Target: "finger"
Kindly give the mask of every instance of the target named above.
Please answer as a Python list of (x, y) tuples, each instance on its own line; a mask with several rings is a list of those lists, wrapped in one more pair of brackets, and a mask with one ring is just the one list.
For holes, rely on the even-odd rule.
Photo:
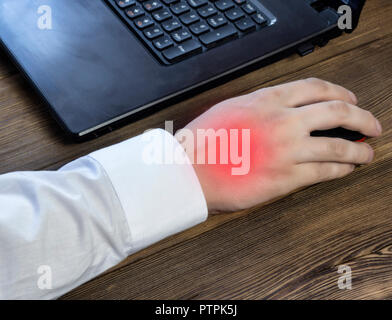
[(351, 164), (347, 164), (328, 162), (313, 162), (309, 163), (305, 163), (296, 165), (294, 169), (299, 181), (299, 187), (303, 187), (317, 183), (337, 179), (345, 176), (351, 173), (355, 169), (355, 165)]
[(374, 157), (374, 151), (368, 144), (361, 142), (352, 142), (344, 139), (319, 137), (307, 137), (301, 144), (301, 150), (295, 156), (298, 163), (313, 162), (334, 162), (356, 164), (366, 164), (371, 162)]
[(339, 127), (343, 127), (350, 130), (358, 131), (367, 136), (375, 137), (381, 135), (381, 127), (377, 119), (368, 111), (343, 101), (329, 101), (306, 106), (296, 109), (300, 114), (301, 119), (305, 126), (307, 131), (310, 132), (317, 130), (324, 130)]
[(288, 107), (298, 107), (323, 101), (340, 100), (348, 102), (348, 103), (357, 104), (357, 98), (352, 92), (338, 85), (329, 82), (314, 78), (308, 78), (310, 79), (300, 80), (268, 88), (265, 88), (257, 91), (254, 93), (265, 99), (269, 100), (278, 105)]

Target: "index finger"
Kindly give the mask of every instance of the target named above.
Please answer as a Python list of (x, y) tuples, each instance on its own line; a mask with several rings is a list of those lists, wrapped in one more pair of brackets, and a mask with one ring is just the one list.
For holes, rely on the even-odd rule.
[(382, 128), (378, 120), (368, 111), (342, 101), (331, 101), (329, 102), (319, 103), (302, 107), (296, 110), (300, 115), (302, 120), (308, 132), (311, 132), (317, 130), (326, 130), (339, 127), (343, 127), (349, 130), (360, 132), (366, 136), (371, 137), (375, 137), (381, 135)]
[(354, 93), (343, 87), (326, 81), (315, 78), (308, 78), (310, 79), (300, 80), (259, 90), (254, 93), (260, 95), (264, 99), (271, 100), (271, 103), (277, 104), (281, 106), (292, 108), (320, 102), (337, 100), (344, 101), (348, 103), (356, 105), (358, 101)]

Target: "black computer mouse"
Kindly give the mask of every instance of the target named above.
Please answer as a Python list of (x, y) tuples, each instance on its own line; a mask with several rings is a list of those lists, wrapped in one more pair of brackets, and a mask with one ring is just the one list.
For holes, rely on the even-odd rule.
[(340, 127), (338, 128), (337, 128), (326, 130), (313, 131), (310, 136), (319, 137), (342, 138), (351, 141), (364, 141), (367, 137), (360, 133), (361, 132), (353, 131)]

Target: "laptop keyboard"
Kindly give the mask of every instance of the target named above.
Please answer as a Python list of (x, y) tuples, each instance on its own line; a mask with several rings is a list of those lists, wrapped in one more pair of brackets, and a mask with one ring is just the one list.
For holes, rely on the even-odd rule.
[(202, 0), (105, 0), (110, 3), (112, 8), (124, 18), (130, 27), (163, 64), (171, 64), (204, 52), (229, 41), (240, 38), (249, 33), (264, 29), (273, 23), (274, 18), (268, 10), (257, 0), (218, 0), (214, 1)]

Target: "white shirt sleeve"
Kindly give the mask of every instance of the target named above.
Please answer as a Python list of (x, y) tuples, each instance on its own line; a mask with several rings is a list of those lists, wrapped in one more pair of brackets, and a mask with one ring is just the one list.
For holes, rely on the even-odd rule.
[(69, 163), (57, 171), (17, 172), (0, 175), (0, 299), (54, 299), (112, 267), (129, 255), (168, 236), (194, 226), (207, 218), (208, 210), (199, 181), (187, 157), (184, 164), (164, 161), (166, 154), (170, 154), (173, 147), (181, 148), (173, 136), (163, 130), (156, 129), (137, 137), (98, 151)]

